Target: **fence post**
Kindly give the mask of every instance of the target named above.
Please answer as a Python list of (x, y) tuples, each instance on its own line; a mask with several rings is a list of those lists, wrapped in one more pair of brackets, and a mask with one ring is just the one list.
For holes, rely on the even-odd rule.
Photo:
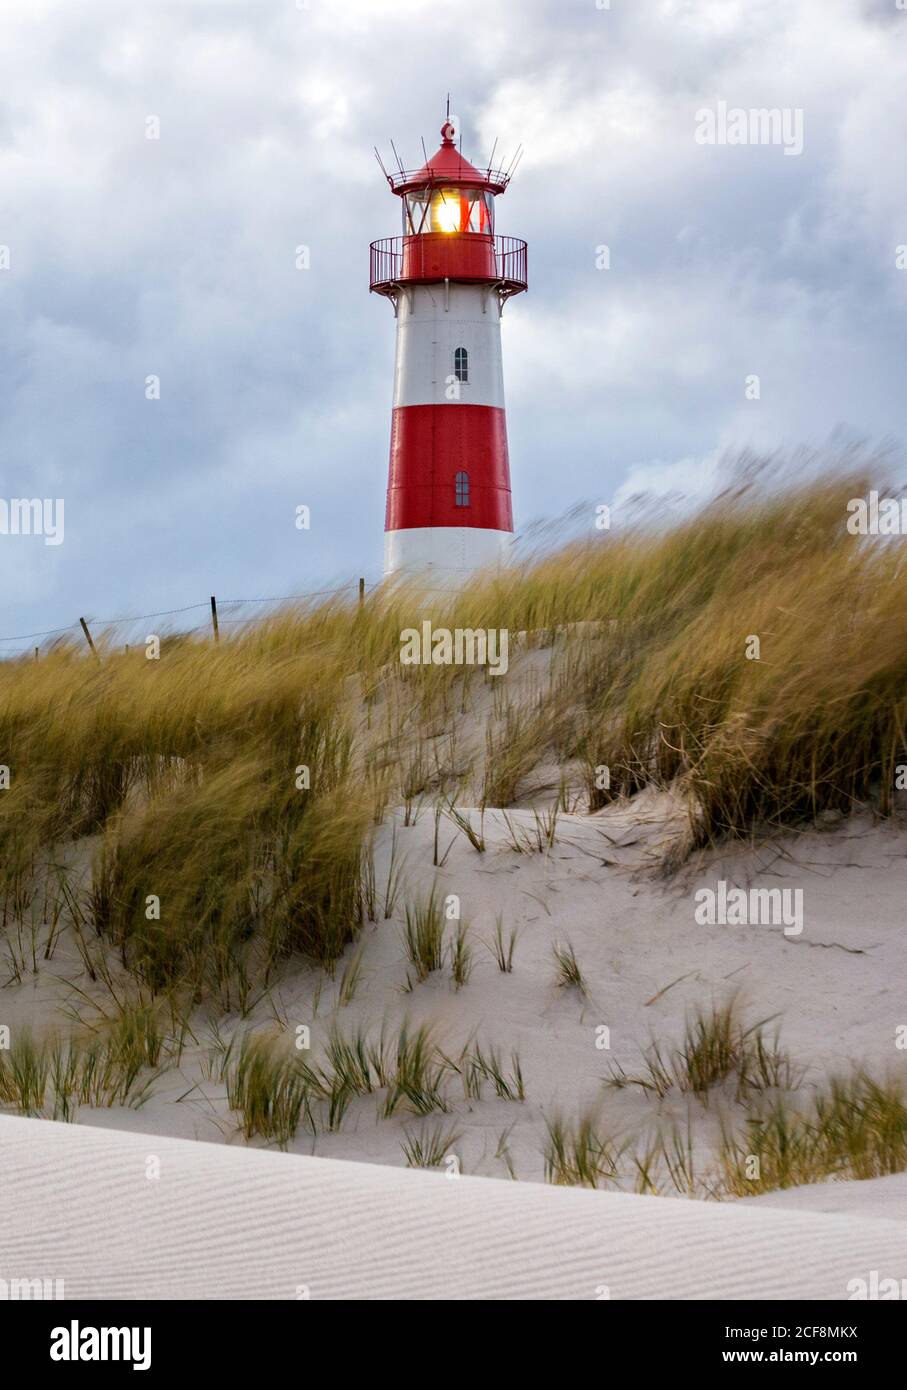
[(365, 581), (364, 577), (359, 577), (359, 604), (361, 607), (364, 603), (365, 597)]
[(86, 621), (84, 617), (80, 617), (79, 621), (81, 625), (89, 647), (96, 660), (100, 663), (100, 658), (94, 643)]
[(214, 642), (219, 645), (219, 629), (216, 602), (216, 598), (212, 594), (211, 599), (211, 610)]

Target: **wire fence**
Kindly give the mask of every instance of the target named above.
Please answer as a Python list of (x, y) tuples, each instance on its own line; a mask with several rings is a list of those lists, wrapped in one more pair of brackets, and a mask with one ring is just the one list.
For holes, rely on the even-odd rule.
[[(215, 633), (219, 626), (249, 624), (264, 621), (271, 616), (270, 612), (257, 615), (245, 614), (239, 617), (221, 617), (221, 610), (233, 611), (238, 608), (253, 605), (274, 605), (336, 595), (356, 589), (358, 581), (352, 580), (336, 587), (303, 593), (269, 597), (212, 599), (155, 612), (127, 615), (109, 618), (89, 614), (63, 626), (29, 633), (0, 636), (0, 659), (38, 650), (32, 643), (44, 639), (85, 633), (91, 646), (91, 638), (85, 627), (109, 631), (116, 628), (129, 627), (158, 618), (169, 618), (200, 610), (208, 610), (212, 617), (201, 623), (179, 630), (179, 635), (186, 636), (205, 630), (212, 631), (212, 619)], [(378, 585), (366, 586), (364, 579), (359, 579), (358, 586), (360, 600)], [(25, 644), (18, 646), (7, 646), (14, 643)]]
[[(93, 652), (94, 648), (90, 628), (106, 631), (120, 627), (129, 627), (158, 618), (168, 618), (204, 609), (211, 615), (205, 621), (178, 630), (178, 636), (190, 636), (203, 631), (213, 632), (215, 638), (221, 626), (248, 625), (268, 620), (270, 612), (257, 615), (244, 614), (238, 617), (221, 616), (222, 611), (253, 605), (275, 605), (331, 596), (358, 589), (360, 603), (366, 595), (381, 587), (381, 581), (367, 585), (362, 577), (334, 587), (298, 594), (268, 597), (211, 599), (155, 612), (108, 618), (87, 614), (64, 626), (23, 634), (0, 636), (0, 660), (29, 652), (40, 653), (40, 647), (32, 644), (44, 639), (82, 633)], [(420, 587), (419, 592), (451, 595), (459, 592), (458, 587)], [(12, 643), (24, 644), (19, 646), (6, 646)]]

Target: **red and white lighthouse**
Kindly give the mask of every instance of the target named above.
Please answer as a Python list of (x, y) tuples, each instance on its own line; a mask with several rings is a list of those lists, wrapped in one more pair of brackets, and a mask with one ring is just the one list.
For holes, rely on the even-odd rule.
[(505, 300), (527, 288), (527, 249), (524, 241), (495, 234), (495, 198), (505, 191), (513, 168), (477, 170), (458, 150), (456, 126), (448, 119), (443, 127), (441, 148), (418, 170), (386, 174), (391, 189), (402, 201), (403, 235), (372, 243), (370, 289), (392, 300), (396, 319), (396, 355), (385, 534), (385, 574), (440, 572), (454, 580), (505, 559), (513, 528), (502, 366), (500, 323)]

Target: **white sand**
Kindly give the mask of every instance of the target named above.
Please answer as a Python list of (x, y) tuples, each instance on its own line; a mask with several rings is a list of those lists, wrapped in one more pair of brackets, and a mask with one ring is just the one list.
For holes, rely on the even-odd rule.
[[(63, 1278), (66, 1298), (180, 1298), (369, 1299), (599, 1299), (608, 1291), (611, 1299), (847, 1298), (847, 1283), (877, 1269), (884, 1278), (907, 1277), (907, 1223), (894, 1220), (676, 1201), (401, 1170), (198, 1144), (3, 1116), (0, 1122), (4, 1175), (0, 1196), (3, 1278)], [(150, 1154), (159, 1161), (160, 1178), (145, 1176)], [(898, 1185), (903, 1205), (907, 1178), (885, 1180)]]
[[(904, 1230), (907, 1178), (831, 1185), (722, 1204), (561, 1190), (543, 1186), (546, 1118), (598, 1106), (604, 1129), (620, 1137), (643, 1135), (658, 1121), (692, 1119), (697, 1169), (705, 1174), (714, 1155), (718, 1110), (732, 1099), (715, 1095), (708, 1107), (675, 1095), (659, 1104), (638, 1091), (609, 1092), (602, 1084), (614, 1062), (635, 1071), (649, 1038), (677, 1043), (688, 1011), (739, 992), (750, 1020), (777, 1015), (783, 1043), (805, 1070), (805, 1088), (860, 1063), (880, 1074), (904, 1072), (905, 1054), (894, 1046), (897, 1026), (907, 1022), (907, 955), (903, 948), (907, 871), (904, 829), (863, 818), (709, 860), (670, 885), (651, 877), (652, 856), (677, 833), (677, 809), (666, 796), (648, 795), (594, 816), (563, 816), (551, 854), (514, 854), (499, 812), (486, 816), (487, 853), (479, 854), (445, 821), (440, 844), (455, 843), (437, 879), (443, 893), (457, 893), (470, 926), (476, 962), (469, 984), (455, 991), (447, 969), (406, 992), (399, 916), (367, 926), (363, 938), (363, 979), (351, 1004), (336, 1008), (337, 986), (302, 964), (293, 965), (247, 1020), (217, 1019), (225, 1037), (238, 1026), (292, 1032), (308, 1024), (316, 1059), (330, 1028), (432, 1021), (452, 1053), (472, 1035), (520, 1057), (528, 1095), (523, 1103), (494, 1098), (468, 1102), (452, 1081), (449, 1123), (459, 1135), (452, 1147), (465, 1175), (457, 1181), (404, 1169), (401, 1142), (430, 1123), (409, 1115), (379, 1120), (375, 1096), (356, 1100), (337, 1134), (299, 1132), (291, 1148), (322, 1163), (254, 1152), (244, 1144), (221, 1084), (204, 1079), (210, 1017), (197, 1016), (200, 1046), (188, 1049), (179, 1068), (164, 1074), (144, 1108), (80, 1112), (78, 1128), (2, 1118), (9, 1259), (42, 1266), (56, 1258), (76, 1291), (162, 1293), (172, 1278), (187, 1295), (259, 1293), (292, 1298), (296, 1283), (311, 1283), (314, 1296), (590, 1296), (603, 1283), (618, 1297), (844, 1296), (846, 1281), (886, 1262), (883, 1276), (907, 1277)], [(806, 929), (796, 939), (768, 926), (700, 926), (694, 921), (694, 891), (721, 878), (744, 885), (803, 888)], [(71, 984), (88, 985), (71, 942), (62, 941), (53, 961), (2, 991), (2, 1022), (59, 1027)], [(431, 807), (413, 827), (396, 826), (410, 895), (426, 892), (433, 880)], [(569, 939), (588, 981), (588, 997), (556, 987), (552, 943)], [(519, 932), (512, 974), (500, 973), (488, 948), (497, 912)], [(147, 1182), (140, 1168), (153, 1142), (180, 1182)], [(56, 1226), (28, 1243), (26, 1224), (50, 1209)], [(378, 888), (383, 893), (391, 830), (378, 839)], [(216, 1141), (214, 1145), (171, 1145), (163, 1136)], [(610, 1051), (595, 1046), (600, 1024), (610, 1029)], [(520, 810), (510, 818), (528, 831), (533, 814)]]
[[(668, 832), (664, 797), (592, 817), (564, 817), (551, 855), (512, 853), (497, 812), (486, 816), (487, 852), (479, 855), (449, 824), (442, 831), (442, 848), (456, 835), (453, 851), (437, 878), (442, 891), (459, 895), (475, 947), (475, 967), (469, 983), (457, 992), (446, 970), (403, 993), (407, 965), (400, 939), (399, 915), (365, 928), (362, 983), (351, 1005), (336, 1010), (337, 983), (324, 985), (320, 972), (293, 967), (248, 1020), (217, 1020), (225, 1036), (236, 1026), (266, 1027), (291, 1034), (298, 1024), (310, 1025), (314, 1058), (335, 1021), (345, 1030), (386, 1020), (391, 1034), (403, 1019), (434, 1021), (452, 1051), (472, 1034), (499, 1047), (505, 1061), (516, 1048), (525, 1074), (527, 1099), (521, 1104), (492, 1099), (455, 1105), (452, 1120), (463, 1137), (456, 1150), (465, 1173), (506, 1177), (506, 1163), (494, 1157), (503, 1131), (518, 1178), (542, 1180), (546, 1117), (557, 1111), (572, 1119), (588, 1104), (601, 1104), (607, 1129), (625, 1134), (648, 1124), (655, 1116), (652, 1099), (637, 1091), (609, 1092), (601, 1085), (613, 1062), (635, 1071), (649, 1038), (678, 1043), (688, 1010), (739, 994), (747, 1017), (755, 1021), (777, 1013), (782, 1043), (806, 1069), (806, 1086), (860, 1062), (880, 1073), (907, 1065), (895, 1045), (895, 1027), (906, 1020), (907, 954), (903, 948), (903, 904), (907, 899), (907, 861), (902, 830), (855, 821), (831, 833), (810, 833), (755, 852), (740, 852), (668, 886), (635, 871)], [(237, 1143), (236, 1119), (225, 1106), (224, 1087), (202, 1080), (201, 1048), (188, 1050), (180, 1070), (166, 1074), (143, 1109), (83, 1113), (82, 1122)], [(786, 938), (780, 928), (696, 925), (693, 891), (718, 880), (804, 887), (805, 928), (801, 938)], [(419, 1130), (413, 1117), (377, 1122), (375, 1100), (367, 1097), (352, 1104), (339, 1134), (297, 1135), (296, 1152), (398, 1165), (404, 1129)], [(67, 990), (58, 977), (74, 975), (76, 964), (61, 947), (53, 969), (3, 992), (5, 1022), (57, 1021)], [(411, 895), (427, 892), (432, 880), (433, 817), (426, 810), (415, 827), (397, 829)], [(556, 986), (552, 943), (570, 940), (588, 981), (588, 999)], [(498, 913), (519, 932), (512, 974), (500, 973), (487, 946)], [(697, 1138), (709, 1149), (718, 1110), (691, 1103)], [(659, 1114), (686, 1121), (687, 1100), (668, 1097)], [(379, 889), (383, 884), (390, 831), (384, 830), (378, 857)], [(610, 1052), (596, 1048), (596, 1028), (610, 1028)], [(512, 820), (531, 825), (530, 813), (514, 812)]]

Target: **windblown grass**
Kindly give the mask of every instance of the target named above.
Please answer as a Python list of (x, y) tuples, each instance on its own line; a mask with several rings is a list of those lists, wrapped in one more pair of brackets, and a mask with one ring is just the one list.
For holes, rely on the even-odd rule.
[(473, 963), (473, 953), (472, 946), (468, 939), (469, 933), (469, 924), (464, 921), (459, 921), (449, 948), (451, 974), (457, 990), (467, 984), (471, 974)]
[[(346, 1033), (335, 1023), (319, 1056), (314, 1059), (292, 1046), (288, 1032), (246, 1031), (236, 1034), (228, 1045), (217, 1039), (207, 1069), (208, 1078), (225, 1082), (229, 1108), (239, 1114), (241, 1131), (246, 1138), (260, 1137), (285, 1149), (303, 1124), (311, 1134), (341, 1130), (352, 1102), (373, 1096), (379, 1117), (447, 1115), (456, 1107), (450, 1084), (455, 1076), (462, 1078), (464, 1099), (481, 1099), (487, 1082), (501, 1101), (524, 1101), (525, 1084), (517, 1053), (512, 1052), (508, 1072), (496, 1047), (470, 1039), (453, 1058), (445, 1053), (430, 1025), (413, 1026), (405, 1020), (393, 1038), (383, 1024), (377, 1035), (365, 1025)], [(30, 1057), (23, 1056), (24, 1079), (18, 1083), (20, 1092), (28, 1095), (40, 1089), (43, 1077)], [(4, 1072), (0, 1068), (0, 1101), (4, 1100)], [(441, 1133), (441, 1129), (428, 1127), (421, 1134)]]
[(195, 993), (215, 992), (226, 1007), (247, 1002), (252, 979), (265, 980), (277, 961), (296, 950), (330, 965), (359, 931), (365, 829), (372, 815), (368, 796), (352, 773), (352, 735), (335, 697), (340, 672), (328, 649), (317, 662), (294, 650), (291, 621), (218, 648), (195, 642), (177, 643), (157, 661), (111, 654), (100, 664), (82, 662), (70, 648), (51, 652), (30, 668), (14, 665), (0, 669), (0, 746), (10, 771), (10, 789), (0, 795), (0, 894), (7, 916), (22, 912), (26, 888), (53, 847), (92, 832), (100, 835), (89, 895), (68, 891), (97, 937), (113, 949), (140, 982), (157, 991), (188, 982)]
[(715, 1199), (746, 1196), (832, 1180), (863, 1180), (907, 1171), (907, 1103), (903, 1083), (892, 1078), (879, 1080), (860, 1070), (847, 1077), (834, 1078), (810, 1095), (777, 1092), (759, 1097), (742, 1123), (722, 1115), (720, 1143), (716, 1159), (700, 1170), (696, 1165), (693, 1121), (688, 1112), (685, 1128), (676, 1121), (658, 1121), (649, 1135), (625, 1135), (621, 1141), (603, 1129), (600, 1118), (588, 1111), (572, 1124), (559, 1115), (548, 1120), (544, 1152), (546, 1180), (558, 1184), (614, 1188), (651, 1194), (670, 1193)]
[(498, 913), (495, 920), (495, 934), (491, 949), (501, 973), (512, 973), (514, 955), (517, 939), (517, 931), (512, 927), (506, 940), (504, 936), (503, 914)]
[(455, 1127), (437, 1122), (426, 1126), (417, 1134), (406, 1133), (405, 1140), (401, 1147), (408, 1167), (436, 1168), (442, 1165), (461, 1136)]
[(125, 1010), (113, 1024), (96, 1034), (53, 1035), (37, 1040), (29, 1032), (17, 1033), (9, 1050), (0, 1050), (0, 1103), (14, 1108), (21, 1114), (74, 1122), (82, 1105), (95, 1108), (119, 1106), (139, 1108), (149, 1097), (162, 1060), (164, 1039), (157, 1016), (147, 1008)]
[(738, 1108), (720, 1112), (721, 1137), (716, 1159), (700, 1171), (696, 1166), (693, 1115), (688, 1109), (685, 1127), (658, 1112), (648, 1133), (627, 1135), (620, 1144), (602, 1131), (599, 1121), (588, 1111), (572, 1124), (557, 1116), (549, 1121), (545, 1150), (546, 1178), (552, 1182), (591, 1186), (633, 1187), (640, 1193), (676, 1192), (683, 1195), (713, 1198), (738, 1197), (824, 1181), (874, 1178), (907, 1170), (907, 1100), (903, 1080), (891, 1077), (879, 1080), (861, 1069), (807, 1091), (803, 1084), (804, 1071), (795, 1067), (775, 1039), (767, 1043), (761, 1024), (743, 1028), (734, 1000), (727, 1007), (697, 1014), (688, 1024), (683, 1044), (674, 1050), (658, 1044), (649, 1049), (645, 1071), (634, 1077), (614, 1068), (609, 1084), (617, 1089), (634, 1085), (660, 1101), (672, 1090), (694, 1094), (704, 1101), (715, 1088), (732, 1081), (735, 1088), (724, 1096)]
[(434, 884), (427, 898), (406, 905), (403, 933), (403, 943), (409, 960), (415, 968), (417, 980), (424, 980), (433, 972), (441, 969), (443, 962), (443, 942), (445, 922), (443, 903)]
[(244, 1138), (259, 1136), (285, 1147), (294, 1137), (308, 1105), (310, 1085), (306, 1069), (281, 1040), (265, 1035), (245, 1034), (241, 1037), (233, 1065), (225, 1071), (228, 1103), (231, 1109), (241, 1112)]
[(793, 1090), (799, 1085), (802, 1075), (794, 1066), (776, 1037), (767, 1037), (765, 1031), (769, 1019), (745, 1026), (736, 996), (721, 1006), (697, 1010), (687, 1022), (683, 1039), (678, 1047), (672, 1048), (655, 1041), (645, 1051), (643, 1070), (630, 1075), (618, 1064), (613, 1065), (608, 1083), (614, 1090), (636, 1087), (660, 1099), (675, 1089), (707, 1101), (710, 1092), (730, 1079), (734, 1083), (736, 1101), (746, 1101), (751, 1095), (773, 1090)]
[(525, 1084), (518, 1054), (512, 1050), (510, 1060), (511, 1068), (508, 1076), (499, 1052), (496, 1047), (470, 1040), (463, 1048), (457, 1057), (445, 1057), (445, 1063), (461, 1078), (465, 1097), (472, 1100), (483, 1099), (485, 1083), (491, 1083), (497, 1098), (513, 1101), (523, 1101), (525, 1097)]
[(559, 1114), (547, 1120), (547, 1140), (544, 1152), (546, 1181), (559, 1185), (582, 1186), (595, 1188), (617, 1184), (620, 1178), (620, 1162), (627, 1144), (604, 1131), (598, 1116), (589, 1110), (574, 1124), (567, 1123)]
[[(586, 795), (588, 810), (647, 786), (677, 785), (689, 807), (689, 834), (671, 853), (668, 868), (694, 846), (758, 833), (870, 800), (884, 815), (892, 810), (896, 767), (907, 762), (907, 569), (885, 541), (847, 533), (847, 501), (866, 494), (876, 463), (830, 459), (821, 479), (769, 497), (757, 479), (744, 478), (695, 516), (670, 526), (639, 523), (475, 581), (440, 600), (414, 583), (382, 586), (362, 606), (334, 600), (292, 608), (214, 644), (188, 636), (165, 641), (159, 661), (116, 650), (99, 634), (99, 663), (65, 642), (44, 650), (38, 660), (0, 662), (0, 765), (10, 767), (10, 786), (0, 791), (0, 923), (20, 934), (49, 872), (72, 842), (95, 836), (92, 884), (64, 867), (59, 928), (76, 924), (86, 970), (103, 976), (102, 956), (112, 954), (145, 990), (209, 997), (246, 1015), (286, 958), (296, 952), (331, 970), (367, 918), (392, 915), (400, 893), (400, 858), (393, 856), (382, 899), (369, 858), (369, 838), (396, 790), (411, 824), (424, 797), (443, 798), (450, 820), (480, 854), (485, 848), (481, 806), (513, 803), (544, 759), (559, 766), (565, 794)], [(511, 640), (511, 671), (492, 679), (472, 669), (400, 666), (400, 633), (428, 616), (436, 626), (507, 629)], [(471, 763), (484, 752), (479, 813), (455, 808)], [(555, 842), (556, 812), (547, 812), (518, 843), (545, 852)], [(528, 699), (519, 659), (547, 647), (547, 672)], [(21, 978), (38, 946), (17, 935), (7, 956), (11, 981)], [(498, 943), (499, 963), (508, 970), (513, 951)], [(760, 639), (759, 659), (747, 659), (751, 637)], [(473, 750), (462, 747), (476, 724)]]
[(587, 995), (587, 984), (571, 942), (553, 942), (552, 951), (556, 967), (556, 985), (561, 988), (572, 988), (582, 995)]
[(877, 1080), (862, 1071), (845, 1078), (834, 1078), (813, 1096), (810, 1105), (796, 1104), (787, 1097), (776, 1097), (747, 1120), (743, 1133), (734, 1133), (725, 1125), (720, 1156), (721, 1185), (724, 1193), (741, 1196), (836, 1178), (863, 1180), (907, 1170), (907, 1103), (903, 1086), (898, 1080)]

